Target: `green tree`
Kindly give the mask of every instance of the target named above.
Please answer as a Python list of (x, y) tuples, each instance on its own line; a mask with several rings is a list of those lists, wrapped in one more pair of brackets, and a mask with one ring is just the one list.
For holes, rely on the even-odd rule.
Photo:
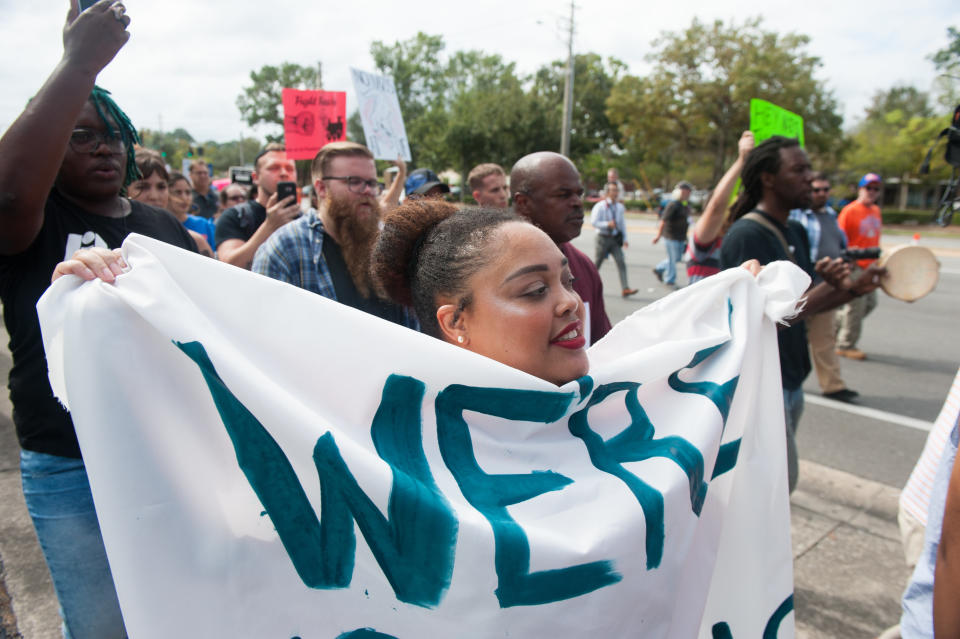
[(177, 172), (181, 169), (183, 159), (187, 157), (191, 148), (196, 148), (196, 141), (184, 128), (178, 128), (169, 132), (160, 132), (147, 129), (142, 129), (139, 133), (144, 147), (159, 151), (169, 165)]
[(498, 162), (508, 170), (516, 159), (531, 150), (556, 147), (560, 131), (550, 132), (542, 100), (525, 89), (525, 79), (518, 76), (514, 64), (506, 62), (499, 56), (477, 51), (460, 51), (445, 57), (442, 37), (419, 33), (413, 38), (390, 45), (375, 41), (370, 49), (378, 72), (393, 78), (411, 147), (412, 167), (426, 166), (438, 171), (451, 166), (464, 174), (479, 162)]
[(442, 142), (450, 164), (461, 172), (461, 184), (465, 184), (466, 176), (472, 167), (482, 162), (494, 162), (503, 166), (507, 172), (518, 158), (532, 150), (555, 147), (557, 137), (548, 130), (546, 113), (535, 96), (525, 91), (522, 80), (517, 76), (514, 63), (505, 63), (499, 55), (488, 55), (478, 51), (456, 52), (449, 60), (446, 71), (448, 83), (444, 136)]
[(736, 141), (749, 124), (749, 102), (751, 98), (765, 99), (804, 116), (806, 147), (818, 156), (835, 156), (841, 145), (841, 119), (834, 96), (814, 75), (822, 62), (806, 51), (809, 37), (792, 33), (780, 34), (763, 29), (761, 19), (756, 17), (739, 24), (717, 20), (709, 24), (694, 19), (690, 27), (679, 33), (664, 32), (654, 43), (654, 51), (647, 57), (654, 67), (648, 77), (626, 76), (615, 86), (607, 103), (607, 116), (619, 126), (627, 149), (658, 167), (666, 185), (677, 166), (709, 165), (710, 181), (715, 184), (736, 151)]
[(960, 30), (950, 25), (947, 29), (948, 45), (931, 55), (930, 59), (940, 73), (935, 82), (940, 104), (947, 109), (953, 109), (960, 100)]
[(245, 137), (241, 140), (234, 140), (224, 143), (218, 143), (210, 141), (204, 143), (205, 157), (213, 166), (214, 174), (218, 176), (226, 176), (230, 167), (235, 166), (252, 165), (255, 157), (264, 144), (254, 137)]
[(854, 130), (850, 137), (850, 148), (845, 157), (844, 167), (851, 173), (856, 175), (869, 171), (877, 172), (882, 175), (899, 178), (903, 185), (919, 179), (927, 184), (946, 177), (946, 167), (942, 165), (932, 165), (930, 175), (919, 176), (919, 168), (927, 149), (939, 131), (949, 124), (949, 116), (934, 116), (929, 104), (929, 95), (912, 87), (897, 86), (876, 93), (866, 111), (866, 117)]
[(319, 61), (315, 66), (304, 66), (284, 61), (280, 66), (265, 65), (258, 71), (250, 71), (251, 85), (244, 87), (236, 102), (242, 116), (249, 126), (255, 126), (259, 124), (276, 125), (280, 133), (267, 135), (268, 141), (280, 141), (283, 136), (283, 111), (281, 93), (283, 88), (306, 89), (322, 89), (321, 65)]
[(866, 120), (882, 121), (886, 119), (888, 114), (898, 110), (904, 118), (922, 117), (921, 118), (934, 116), (934, 112), (930, 105), (930, 95), (911, 86), (895, 86), (889, 89), (876, 91), (872, 98), (871, 103), (866, 109)]
[[(599, 54), (588, 53), (574, 55), (574, 82), (570, 153), (571, 159), (579, 165), (588, 154), (599, 153), (612, 157), (611, 149), (620, 143), (621, 134), (617, 126), (610, 121), (606, 111), (606, 102), (613, 88), (626, 70), (626, 65), (618, 59), (611, 57), (604, 60)], [(562, 124), (566, 67), (566, 61), (558, 60), (540, 68), (534, 75), (531, 92), (545, 111), (548, 126), (552, 131), (555, 139), (549, 147), (559, 150)]]
[(449, 158), (442, 142), (446, 126), (445, 99), (448, 86), (448, 78), (442, 56), (445, 45), (442, 36), (432, 36), (421, 32), (412, 38), (389, 45), (381, 41), (373, 42), (370, 49), (377, 72), (393, 78), (411, 150), (412, 166), (430, 166), (434, 168), (445, 166)]

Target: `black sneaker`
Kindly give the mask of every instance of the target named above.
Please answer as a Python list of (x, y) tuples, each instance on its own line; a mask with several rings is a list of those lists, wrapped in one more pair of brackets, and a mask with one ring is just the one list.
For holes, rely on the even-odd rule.
[(855, 401), (859, 394), (858, 392), (848, 389), (841, 389), (841, 390), (828, 393), (823, 393), (823, 397), (834, 400), (853, 404), (858, 402)]
[(655, 268), (651, 270), (659, 282), (663, 282), (663, 277), (662, 273)]

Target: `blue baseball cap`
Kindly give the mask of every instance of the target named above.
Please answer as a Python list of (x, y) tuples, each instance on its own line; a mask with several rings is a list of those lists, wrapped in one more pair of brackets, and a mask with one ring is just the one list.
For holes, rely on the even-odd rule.
[(422, 194), (439, 185), (443, 187), (442, 192), (449, 192), (449, 186), (440, 181), (436, 173), (429, 169), (421, 168), (413, 171), (408, 177), (405, 183), (405, 191), (408, 196), (412, 194)]
[(872, 173), (867, 173), (859, 180), (858, 188), (862, 188), (872, 183), (883, 183), (881, 178), (878, 174)]

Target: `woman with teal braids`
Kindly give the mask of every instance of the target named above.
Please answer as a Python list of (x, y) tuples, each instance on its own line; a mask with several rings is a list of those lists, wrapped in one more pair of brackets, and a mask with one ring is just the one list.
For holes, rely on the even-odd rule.
[(123, 185), (124, 189), (132, 182), (142, 177), (135, 161), (136, 145), (141, 144), (141, 140), (134, 126), (127, 116), (110, 96), (110, 92), (100, 87), (95, 85), (90, 95), (89, 101), (95, 109), (97, 114), (105, 126), (107, 136), (113, 136), (119, 138), (125, 149), (125, 163)]
[[(94, 86), (98, 73), (110, 62), (129, 38), (129, 20), (121, 0), (101, 0), (81, 14), (76, 0), (72, 0), (63, 33), (64, 55), (26, 109), (0, 138), (0, 296), (13, 359), (9, 380), (14, 421), (21, 449), (21, 474), (25, 500), (46, 560), (60, 604), (64, 637), (75, 639), (118, 639), (126, 636), (81, 454), (71, 419), (51, 393), (35, 304), (47, 287), (56, 265), (83, 247), (118, 248), (127, 234), (136, 232), (194, 251), (196, 245), (179, 222), (168, 212), (123, 197), (125, 187), (140, 176), (134, 159), (134, 145), (139, 141), (134, 126), (105, 89)], [(104, 266), (101, 275), (120, 272)]]

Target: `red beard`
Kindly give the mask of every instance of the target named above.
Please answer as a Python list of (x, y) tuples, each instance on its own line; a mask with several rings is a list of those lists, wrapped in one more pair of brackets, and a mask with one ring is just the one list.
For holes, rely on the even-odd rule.
[[(353, 283), (362, 297), (369, 298), (374, 290), (370, 269), (372, 250), (378, 236), (381, 211), (379, 204), (375, 198), (369, 197), (359, 201), (352, 198), (338, 198), (328, 197), (325, 203), (332, 234), (336, 237)], [(369, 210), (358, 212), (358, 204), (369, 204)]]

